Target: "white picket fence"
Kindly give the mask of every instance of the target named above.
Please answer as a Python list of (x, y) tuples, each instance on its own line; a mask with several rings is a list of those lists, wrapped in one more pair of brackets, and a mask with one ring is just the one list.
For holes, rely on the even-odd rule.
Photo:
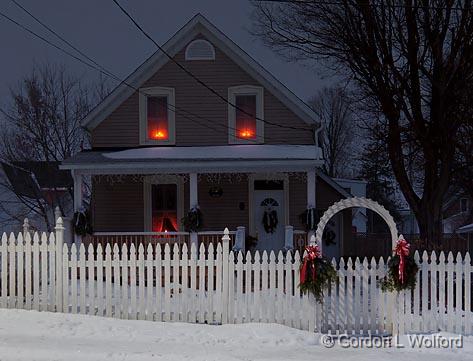
[(472, 335), (471, 290), (471, 264), (469, 255), (445, 258), (442, 252), (437, 261), (436, 254), (416, 256), (421, 268), (416, 289), (396, 295), (383, 293), (376, 284), (387, 273), (384, 260), (341, 260), (332, 264), (338, 269), (339, 280), (327, 293), (323, 305), (317, 304), (311, 296), (301, 294), (298, 287), (301, 256), (298, 252), (249, 254), (230, 252), (228, 230), (216, 247), (211, 243), (206, 250), (202, 244), (198, 251), (194, 246), (165, 245), (130, 247), (111, 244), (85, 247), (63, 245), (63, 227), (60, 219), (55, 232), (50, 234), (3, 235), (0, 246), (0, 307), (95, 315), (129, 319), (210, 323), (274, 322), (301, 329), (335, 333), (378, 334), (443, 330)]

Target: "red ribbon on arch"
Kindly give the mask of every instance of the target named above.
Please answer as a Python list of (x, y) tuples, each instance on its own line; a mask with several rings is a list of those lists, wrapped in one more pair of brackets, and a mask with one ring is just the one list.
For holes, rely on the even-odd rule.
[(300, 283), (304, 283), (306, 281), (308, 268), (310, 267), (311, 275), (312, 280), (315, 280), (316, 275), (316, 271), (315, 266), (313, 261), (317, 258), (321, 258), (321, 253), (319, 248), (318, 245), (310, 245), (305, 248), (307, 252), (307, 253), (303, 260), (303, 263), (300, 274)]
[(409, 256), (410, 244), (401, 236), (399, 240), (397, 242), (396, 246), (394, 250), (395, 254), (399, 256), (400, 258), (398, 276), (399, 274), (399, 280), (401, 284), (404, 284), (405, 274), (405, 257)]

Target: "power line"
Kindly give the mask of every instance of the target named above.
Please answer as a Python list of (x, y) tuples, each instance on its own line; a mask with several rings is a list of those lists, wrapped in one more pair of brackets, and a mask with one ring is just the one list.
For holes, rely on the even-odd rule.
[(197, 82), (223, 101), (237, 110), (249, 116), (254, 117), (258, 120), (270, 125), (288, 129), (297, 130), (301, 130), (313, 132), (313, 129), (304, 127), (299, 127), (283, 125), (278, 123), (271, 122), (258, 117), (253, 114), (247, 112), (234, 104), (227, 99), (210, 86), (196, 76), (173, 57), (149, 35), (131, 15), (127, 10), (122, 7), (120, 3), (116, 0), (112, 0), (119, 8), (130, 20), (145, 36), (147, 38), (164, 54), (183, 71)]
[[(91, 68), (98, 71), (102, 74), (115, 80), (131, 88), (141, 94), (146, 96), (147, 94), (123, 80), (102, 66), (60, 35), (51, 28), (14, 0), (10, 0), (13, 2), (45, 28), (80, 54), (97, 66), (92, 65), (68, 51), (57, 45), (18, 22), (0, 11), (0, 16), (2, 16), (25, 31), (47, 43), (47, 44), (51, 46)], [(186, 115), (187, 114), (201, 119), (211, 123), (225, 128), (225, 134), (228, 134), (228, 129), (237, 131), (237, 129), (219, 123), (215, 123), (197, 114), (179, 108), (169, 103), (167, 105), (168, 110), (179, 114), (185, 118), (216, 132), (220, 132), (220, 131), (208, 125), (195, 120)], [(259, 143), (259, 139), (250, 139), (241, 137), (235, 133), (235, 137), (251, 142)]]

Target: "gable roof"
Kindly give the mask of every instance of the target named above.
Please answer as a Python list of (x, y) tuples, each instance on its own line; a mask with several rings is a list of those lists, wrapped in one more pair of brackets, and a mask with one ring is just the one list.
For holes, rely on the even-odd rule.
[(15, 161), (10, 164), (3, 162), (0, 163), (6, 176), (10, 183), (14, 192), (19, 195), (32, 198), (40, 197), (42, 190), (63, 190), (72, 188), (73, 180), (69, 171), (59, 169), (59, 162), (33, 161)]
[[(298, 116), (308, 124), (313, 125), (316, 121), (315, 113), (299, 98), (222, 32), (211, 23), (201, 14), (197, 14), (165, 43), (162, 47), (170, 56), (174, 56), (185, 46), (198, 35), (201, 34), (222, 51)], [(134, 88), (138, 88), (170, 60), (164, 53), (158, 50), (144, 62), (119, 85), (83, 119), (82, 125), (90, 130), (94, 129), (118, 107), (123, 102), (135, 92)]]
[(332, 178), (319, 169), (317, 173), (318, 178), (319, 177), (340, 194), (346, 198), (350, 198), (354, 196), (339, 184)]

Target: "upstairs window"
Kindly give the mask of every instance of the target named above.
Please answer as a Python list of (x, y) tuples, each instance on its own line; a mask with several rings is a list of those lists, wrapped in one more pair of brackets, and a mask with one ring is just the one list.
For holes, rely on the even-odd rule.
[(231, 104), (228, 105), (229, 135), (229, 144), (260, 144), (264, 142), (264, 138), (263, 108), (263, 88), (255, 86), (239, 86), (229, 88), (228, 95), (228, 99)]
[(243, 139), (249, 139), (256, 140), (256, 95), (236, 95), (235, 98), (236, 112), (235, 121), (235, 125), (237, 136)]
[(174, 108), (175, 104), (174, 95), (174, 89), (170, 88), (156, 87), (150, 88), (140, 89), (140, 144), (175, 144), (175, 123)]

